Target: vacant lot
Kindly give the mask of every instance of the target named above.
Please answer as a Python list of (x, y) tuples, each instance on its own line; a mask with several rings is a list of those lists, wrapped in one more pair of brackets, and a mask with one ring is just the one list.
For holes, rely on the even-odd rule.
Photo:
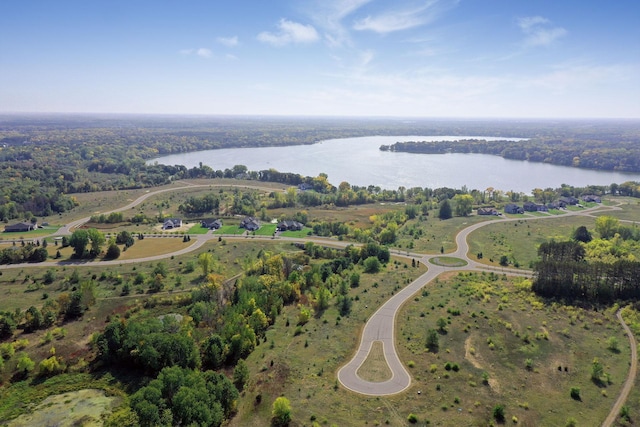
[[(336, 382), (336, 371), (351, 355), (362, 324), (377, 302), (389, 296), (403, 280), (404, 267), (393, 267), (381, 277), (368, 279), (351, 294), (355, 297), (353, 314), (348, 318), (339, 318), (333, 308), (312, 319), (303, 329), (303, 334), (294, 336), (296, 308), (287, 308), (267, 335), (267, 340), (247, 359), (253, 375), (231, 425), (267, 426), (272, 402), (281, 394), (291, 400), (295, 425), (310, 425), (313, 419), (323, 425), (407, 425), (407, 415), (416, 414), (421, 426), (428, 421), (433, 425), (489, 425), (494, 405), (503, 404), (509, 425), (516, 416), (519, 425), (564, 425), (569, 417), (575, 417), (580, 425), (596, 425), (603, 420), (619, 391), (628, 369), (628, 343), (611, 309), (598, 312), (544, 303), (529, 291), (527, 282), (506, 280), (494, 275), (465, 274), (427, 285), (426, 291), (415, 296), (399, 314), (398, 349), (414, 380), (408, 391), (391, 397), (367, 397), (343, 390)], [(375, 348), (359, 373), (366, 378), (383, 380), (388, 375), (382, 363), (379, 348)], [(445, 326), (438, 332), (439, 348), (437, 352), (429, 352), (425, 344), (428, 329), (436, 329), (439, 318), (445, 319)], [(603, 363), (603, 375), (597, 382), (590, 379), (594, 357)], [(580, 400), (573, 399), (570, 394), (572, 386), (580, 389)], [(618, 350), (610, 350), (607, 345), (613, 336)]]

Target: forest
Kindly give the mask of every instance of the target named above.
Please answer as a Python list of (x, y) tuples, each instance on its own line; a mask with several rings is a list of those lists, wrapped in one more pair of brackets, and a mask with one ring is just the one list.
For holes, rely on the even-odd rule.
[[(297, 185), (305, 183), (321, 193), (331, 193), (332, 187), (320, 177), (308, 177), (273, 170), (251, 171), (240, 165), (217, 171), (205, 165), (189, 169), (179, 165), (146, 164), (148, 160), (161, 155), (207, 149), (311, 144), (325, 139), (371, 135), (488, 135), (509, 138), (530, 138), (526, 143), (486, 143), (482, 141), (464, 141), (457, 143), (442, 143), (421, 149), (437, 151), (462, 150), (493, 153), (507, 157), (610, 170), (640, 171), (640, 124), (636, 121), (576, 121), (506, 120), (502, 121), (369, 119), (244, 117), (89, 115), (1, 115), (0, 123), (0, 219), (5, 220), (65, 212), (77, 205), (73, 193), (150, 187), (162, 185), (174, 180), (194, 178), (241, 178)], [(370, 194), (379, 193), (381, 189), (369, 188), (352, 195), (361, 203), (373, 200)], [(334, 202), (340, 206), (353, 201), (338, 197)], [(401, 150), (402, 146), (396, 144), (388, 149)]]
[(604, 138), (595, 139), (591, 136), (584, 138), (547, 138), (535, 137), (526, 141), (511, 141), (507, 140), (489, 141), (478, 139), (463, 139), (455, 141), (422, 141), (400, 142), (390, 145), (384, 145), (379, 148), (383, 151), (402, 152), (429, 154), (442, 154), (450, 152), (459, 153), (472, 153), (496, 155), (508, 159), (550, 163), (558, 165), (592, 169), (627, 172), (640, 172), (640, 141), (637, 136), (625, 135), (614, 141)]

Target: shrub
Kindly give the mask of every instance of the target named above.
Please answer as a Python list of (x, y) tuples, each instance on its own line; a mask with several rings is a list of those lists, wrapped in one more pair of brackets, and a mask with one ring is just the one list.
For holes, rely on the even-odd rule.
[(565, 427), (577, 427), (578, 423), (576, 419), (573, 417), (569, 417), (566, 422), (565, 425)]
[(575, 400), (581, 400), (580, 393), (580, 389), (581, 388), (573, 386), (575, 387), (571, 387), (570, 392), (570, 396)]
[(410, 413), (407, 418), (407, 421), (412, 424), (413, 424), (417, 423), (418, 419), (416, 415), (412, 413)]
[(494, 406), (492, 414), (494, 419), (499, 422), (504, 422), (505, 418), (505, 416), (504, 405), (500, 404)]

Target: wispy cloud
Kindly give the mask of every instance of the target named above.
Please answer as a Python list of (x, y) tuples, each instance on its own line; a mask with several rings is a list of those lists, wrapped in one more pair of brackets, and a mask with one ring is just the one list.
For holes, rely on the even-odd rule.
[(232, 36), (234, 37), (219, 37), (215, 40), (219, 43), (227, 47), (234, 47), (238, 45), (239, 41), (237, 36)]
[(437, 18), (444, 6), (448, 6), (458, 2), (442, 2), (438, 0), (431, 0), (426, 2), (421, 6), (399, 10), (390, 10), (375, 16), (368, 16), (355, 22), (352, 28), (359, 31), (368, 30), (383, 34), (404, 30), (428, 24)]
[(330, 46), (336, 47), (351, 43), (348, 29), (344, 25), (343, 20), (367, 4), (372, 0), (317, 0), (316, 2), (308, 3), (305, 8), (307, 14), (314, 23), (323, 30), (323, 35), (325, 39)]
[(310, 25), (306, 25), (285, 19), (281, 19), (277, 26), (279, 30), (277, 33), (267, 32), (266, 31), (258, 34), (257, 39), (262, 42), (276, 46), (283, 46), (289, 44), (313, 43), (319, 39), (319, 35), (314, 27)]
[(197, 55), (203, 58), (209, 58), (212, 56), (212, 52), (210, 49), (204, 48), (198, 48), (196, 52)]
[(210, 49), (206, 48), (199, 48), (197, 49), (191, 48), (187, 49), (183, 49), (182, 51), (181, 49), (179, 53), (186, 56), (193, 55), (199, 56), (199, 57), (207, 59), (211, 57), (213, 53)]
[(567, 30), (561, 27), (556, 27), (546, 18), (539, 16), (533, 16), (518, 19), (518, 25), (526, 36), (525, 41), (525, 45), (530, 46), (546, 46), (551, 44), (556, 40), (567, 35)]

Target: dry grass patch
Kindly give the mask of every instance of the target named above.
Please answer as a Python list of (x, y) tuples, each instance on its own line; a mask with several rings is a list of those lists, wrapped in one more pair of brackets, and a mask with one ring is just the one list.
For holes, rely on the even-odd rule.
[(357, 375), (366, 381), (375, 382), (383, 382), (392, 378), (392, 373), (387, 363), (383, 350), (384, 350), (383, 343), (380, 341), (373, 341), (370, 351), (366, 359), (357, 371)]
[(136, 240), (134, 245), (130, 247), (125, 251), (122, 251), (119, 260), (124, 260), (148, 257), (158, 255), (168, 254), (188, 247), (195, 243), (195, 239), (189, 242), (183, 242), (181, 237), (167, 237), (165, 238), (146, 238), (142, 240)]

